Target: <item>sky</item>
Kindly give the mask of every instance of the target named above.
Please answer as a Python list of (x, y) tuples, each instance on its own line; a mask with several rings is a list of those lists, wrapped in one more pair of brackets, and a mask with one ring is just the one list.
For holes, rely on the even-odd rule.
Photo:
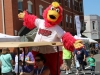
[(100, 17), (100, 0), (83, 0), (84, 8), (84, 15), (99, 15)]

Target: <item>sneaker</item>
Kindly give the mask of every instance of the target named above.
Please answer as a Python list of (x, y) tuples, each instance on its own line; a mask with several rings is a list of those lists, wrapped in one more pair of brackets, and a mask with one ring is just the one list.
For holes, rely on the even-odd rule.
[(74, 73), (77, 75), (79, 75), (79, 73)]
[(68, 72), (68, 73), (72, 73), (70, 69)]
[(85, 75), (85, 72), (84, 71), (80, 71), (84, 74)]
[(69, 72), (67, 70), (65, 74), (69, 74)]

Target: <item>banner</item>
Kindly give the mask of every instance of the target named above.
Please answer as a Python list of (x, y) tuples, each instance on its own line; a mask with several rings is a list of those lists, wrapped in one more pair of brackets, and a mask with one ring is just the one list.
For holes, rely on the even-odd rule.
[(81, 28), (81, 24), (79, 19), (79, 15), (75, 15), (76, 28), (77, 32), (77, 36), (81, 37), (81, 32), (80, 34)]

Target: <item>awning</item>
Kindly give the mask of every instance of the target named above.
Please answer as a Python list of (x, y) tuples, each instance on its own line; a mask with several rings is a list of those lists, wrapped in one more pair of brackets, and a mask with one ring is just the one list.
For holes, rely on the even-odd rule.
[(79, 37), (75, 35), (74, 38), (76, 39), (83, 40), (83, 42), (95, 43), (99, 43), (98, 42), (90, 38), (87, 38)]
[(4, 34), (0, 33), (0, 42), (19, 42), (20, 40), (20, 36), (15, 36)]

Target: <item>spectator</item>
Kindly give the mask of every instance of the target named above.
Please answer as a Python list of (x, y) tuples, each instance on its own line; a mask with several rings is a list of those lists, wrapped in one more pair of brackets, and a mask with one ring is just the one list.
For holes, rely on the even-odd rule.
[[(15, 52), (16, 50), (15, 61), (15, 66), (14, 70), (16, 74), (16, 75), (20, 75), (18, 73), (18, 48), (14, 48)], [(22, 69), (22, 61), (20, 59), (20, 53), (19, 56), (19, 72), (23, 72)]]
[(95, 54), (95, 50), (94, 47), (91, 47), (91, 54), (95, 55), (93, 54)]
[[(29, 53), (29, 48), (27, 47), (25, 47), (25, 65), (22, 66), (24, 66), (23, 70), (24, 71), (19, 74), (22, 75), (33, 75), (33, 73), (34, 67), (33, 67), (35, 62), (33, 54), (30, 52)], [(22, 52), (21, 57), (22, 62), (24, 59), (24, 52)]]
[(93, 73), (90, 74), (94, 75), (95, 74), (94, 70), (95, 72), (95, 66), (96, 66), (95, 62), (95, 58), (93, 58), (93, 54), (91, 54), (87, 61), (88, 61), (91, 68), (91, 72)]
[(72, 60), (71, 67), (72, 69), (75, 65), (75, 61), (74, 57), (74, 55), (75, 57), (74, 52), (72, 52)]
[[(0, 63), (0, 75), (1, 75), (1, 61)], [(2, 53), (2, 49), (0, 49), (0, 57)]]
[(46, 66), (45, 65), (46, 60), (44, 56), (42, 55), (44, 54), (40, 54), (40, 53), (36, 55), (35, 60), (37, 68), (34, 70), (34, 74), (32, 75), (50, 75), (50, 71), (48, 67)]
[(13, 67), (15, 64), (15, 57), (17, 53), (15, 47), (13, 51), (11, 54), (13, 62)]
[(86, 61), (86, 53), (84, 49), (85, 48), (83, 48), (79, 50), (75, 50), (75, 61), (79, 60), (78, 61), (80, 65), (81, 70), (82, 69), (83, 73), (84, 73), (85, 65), (84, 66), (84, 61)]
[(71, 72), (71, 65), (72, 59), (72, 55), (71, 51), (67, 50), (63, 47), (62, 49), (63, 51), (63, 58), (64, 64), (66, 67), (66, 74), (72, 73)]
[(98, 48), (95, 49), (95, 54), (98, 54)]
[(1, 66), (2, 70), (1, 68), (2, 75), (12, 75), (12, 58), (10, 54), (9, 53), (9, 49), (7, 48), (3, 48), (2, 51), (2, 55), (0, 56)]

